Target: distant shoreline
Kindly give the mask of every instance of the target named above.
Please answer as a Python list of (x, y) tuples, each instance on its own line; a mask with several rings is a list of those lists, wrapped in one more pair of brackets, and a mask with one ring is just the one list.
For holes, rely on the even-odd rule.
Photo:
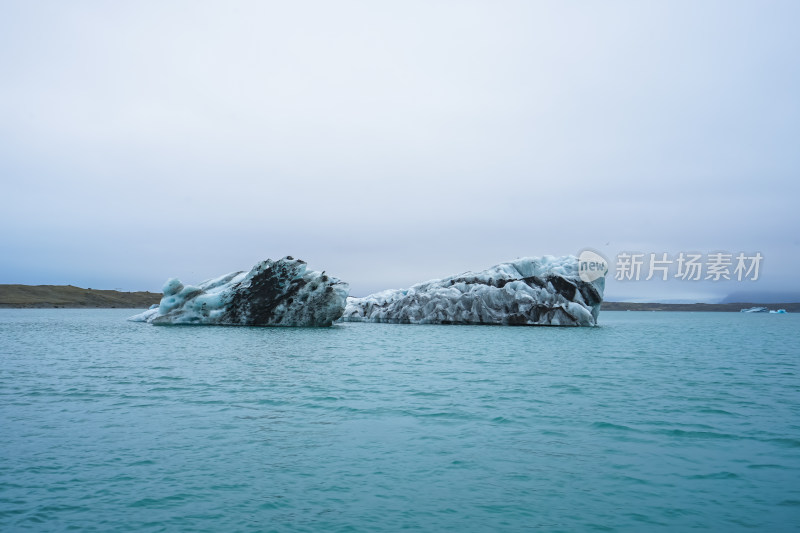
[(143, 291), (133, 292), (124, 292), (113, 290), (86, 289), (69, 285), (41, 285), (35, 286), (14, 284), (16, 285), (0, 285), (0, 308), (116, 308), (145, 309), (160, 302), (162, 294)]
[(765, 307), (771, 310), (785, 309), (788, 312), (800, 312), (800, 303), (752, 303), (748, 302), (738, 303), (711, 304), (703, 303), (684, 304), (652, 303), (639, 303), (603, 301), (601, 305), (601, 311), (667, 311), (690, 312), (739, 312), (743, 309), (754, 307)]
[[(132, 292), (124, 292), (113, 290), (86, 289), (69, 285), (0, 285), (0, 308), (119, 308), (142, 309), (161, 302), (162, 294), (144, 291)], [(800, 312), (800, 302), (771, 304), (752, 302), (717, 304), (697, 303), (690, 304), (658, 303), (639, 303), (604, 301), (601, 306), (601, 311), (670, 311), (693, 312), (739, 312), (742, 308), (765, 307), (771, 310), (784, 309), (788, 312)]]

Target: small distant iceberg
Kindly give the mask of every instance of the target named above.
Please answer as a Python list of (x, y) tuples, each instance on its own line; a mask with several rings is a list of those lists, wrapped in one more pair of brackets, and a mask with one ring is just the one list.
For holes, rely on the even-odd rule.
[(785, 314), (788, 312), (784, 309), (779, 309), (777, 310), (770, 310), (769, 312), (772, 314)]
[(769, 312), (768, 308), (764, 307), (750, 307), (752, 308), (742, 309), (739, 311), (742, 313), (765, 313)]
[(257, 264), (248, 272), (235, 272), (203, 282), (196, 286), (185, 285), (175, 278), (168, 279), (163, 288), (163, 297), (160, 304), (128, 319), (158, 325), (189, 324), (200, 325), (279, 326), (321, 327), (330, 326), (343, 315), (349, 291), (349, 285), (322, 272), (308, 270), (304, 261), (288, 256), (276, 261), (268, 259)]
[(486, 324), (509, 325), (596, 326), (603, 295), (605, 279), (604, 274), (591, 281), (584, 281), (580, 276), (578, 259), (573, 256), (559, 257), (545, 256), (541, 258), (524, 258), (500, 264), (476, 273), (468, 272), (442, 279), (436, 279), (415, 285), (407, 289), (387, 290), (361, 298), (348, 298), (342, 321), (349, 322), (374, 322), (420, 324)]

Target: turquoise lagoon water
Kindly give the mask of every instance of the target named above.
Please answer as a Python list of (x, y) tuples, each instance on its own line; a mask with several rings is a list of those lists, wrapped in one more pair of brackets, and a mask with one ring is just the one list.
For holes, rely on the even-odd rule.
[(344, 324), (328, 329), (161, 327), (125, 322), (130, 310), (0, 310), (0, 531), (446, 531), (684, 531), (689, 529), (795, 531), (800, 527), (800, 315), (756, 315), (717, 313), (601, 313), (601, 327), (588, 329)]

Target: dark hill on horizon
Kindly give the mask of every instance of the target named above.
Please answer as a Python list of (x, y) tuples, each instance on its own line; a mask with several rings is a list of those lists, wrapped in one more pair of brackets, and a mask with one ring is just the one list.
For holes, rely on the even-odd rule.
[(767, 304), (779, 304), (783, 302), (800, 302), (800, 292), (795, 291), (785, 292), (775, 292), (763, 291), (757, 292), (753, 291), (733, 292), (723, 299), (720, 303), (725, 304), (743, 302), (751, 302), (755, 301)]
[(125, 308), (138, 309), (147, 308), (160, 302), (162, 294), (142, 291), (136, 292), (123, 292), (111, 290), (86, 289), (69, 285), (37, 285), (1, 284), (0, 289), (0, 308)]

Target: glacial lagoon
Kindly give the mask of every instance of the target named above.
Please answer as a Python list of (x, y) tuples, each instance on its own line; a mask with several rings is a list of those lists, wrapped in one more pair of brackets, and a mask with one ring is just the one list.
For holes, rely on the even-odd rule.
[(447, 326), (341, 323), (330, 328), (160, 327), (126, 321), (132, 310), (1, 310), (0, 317), (0, 531), (399, 531), (581, 531), (796, 530), (800, 521), (800, 314), (602, 312), (596, 328)]

